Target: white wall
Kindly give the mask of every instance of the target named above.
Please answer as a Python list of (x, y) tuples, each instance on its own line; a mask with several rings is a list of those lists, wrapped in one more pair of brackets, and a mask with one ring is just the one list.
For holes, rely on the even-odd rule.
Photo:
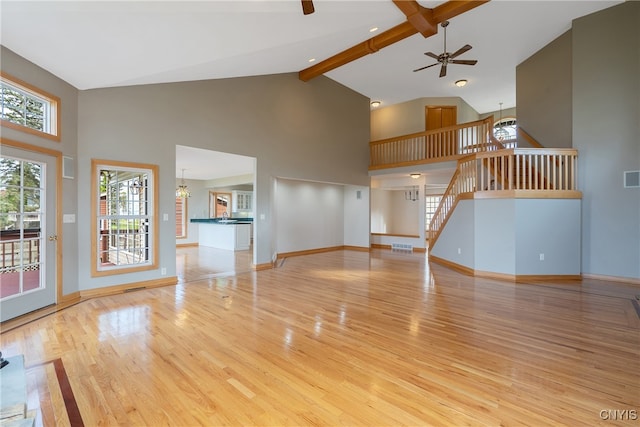
[[(416, 235), (420, 235), (420, 226), (421, 204), (424, 204), (424, 195), (420, 193), (418, 200), (414, 201), (405, 199), (405, 190), (377, 189), (372, 189), (371, 214), (371, 233), (378, 233)], [(421, 213), (424, 215), (424, 208)]]
[(377, 188), (371, 188), (371, 233), (390, 233), (392, 228), (391, 220), (392, 212), (391, 191)]
[(344, 245), (344, 186), (304, 181), (289, 180), (278, 178), (277, 183), (277, 192), (275, 197), (276, 211), (277, 243), (277, 253), (283, 253), (339, 246)]
[(364, 186), (351, 186), (347, 185), (343, 187), (344, 203), (344, 246), (350, 246), (368, 248), (370, 247), (370, 223), (369, 219), (370, 203), (370, 195), (369, 188)]
[(391, 202), (392, 214), (390, 219), (391, 225), (389, 233), (412, 235), (420, 235), (420, 204), (424, 204), (424, 196), (421, 190), (417, 201), (407, 200), (405, 196), (405, 190), (392, 190), (390, 201)]

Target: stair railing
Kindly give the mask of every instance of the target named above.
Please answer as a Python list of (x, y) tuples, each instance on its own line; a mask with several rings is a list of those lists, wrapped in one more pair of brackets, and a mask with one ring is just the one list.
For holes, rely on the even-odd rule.
[(582, 195), (577, 189), (577, 149), (520, 149), (516, 148), (482, 152), (469, 155), (459, 159), (456, 170), (429, 225), (429, 247), (432, 248), (459, 200), (483, 197), (502, 198), (578, 198)]

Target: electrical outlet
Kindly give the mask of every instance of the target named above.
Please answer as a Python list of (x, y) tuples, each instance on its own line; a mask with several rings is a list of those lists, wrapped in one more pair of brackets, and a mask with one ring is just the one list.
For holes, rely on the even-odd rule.
[(161, 268), (161, 275), (166, 275), (167, 273), (166, 268), (162, 267), (164, 268)]
[(544, 259), (545, 256), (544, 253), (540, 253), (539, 255), (539, 259), (540, 261), (544, 261), (545, 257)]
[(461, 253), (461, 248), (458, 248), (457, 251), (460, 256)]

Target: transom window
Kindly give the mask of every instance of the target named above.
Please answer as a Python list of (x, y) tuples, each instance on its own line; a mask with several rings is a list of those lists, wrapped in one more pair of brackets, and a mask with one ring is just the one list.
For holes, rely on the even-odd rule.
[(507, 140), (516, 139), (516, 135), (517, 125), (516, 118), (510, 117), (512, 118), (504, 118), (495, 122), (494, 127), (494, 137), (500, 141)]
[(92, 237), (95, 254), (92, 271), (94, 275), (121, 273), (155, 268), (157, 256), (157, 187), (155, 182), (157, 175), (157, 166), (119, 162), (99, 161), (93, 160), (92, 165), (93, 214), (94, 224)]
[(58, 127), (58, 119), (59, 99), (4, 73), (0, 73), (0, 117), (3, 126), (9, 127), (52, 139), (59, 140)]

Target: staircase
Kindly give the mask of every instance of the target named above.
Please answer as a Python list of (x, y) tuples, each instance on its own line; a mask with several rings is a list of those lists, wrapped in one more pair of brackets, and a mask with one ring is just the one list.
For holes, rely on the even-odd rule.
[(537, 148), (517, 148), (517, 140), (498, 141), (493, 136), (493, 116), (482, 120), (440, 129), (370, 142), (370, 170), (374, 170), (457, 160), (457, 167), (429, 226), (429, 249), (433, 247), (458, 202), (464, 199), (493, 198), (580, 198), (581, 194), (577, 189), (577, 149), (545, 149), (524, 132), (519, 130), (518, 136), (525, 139)]

